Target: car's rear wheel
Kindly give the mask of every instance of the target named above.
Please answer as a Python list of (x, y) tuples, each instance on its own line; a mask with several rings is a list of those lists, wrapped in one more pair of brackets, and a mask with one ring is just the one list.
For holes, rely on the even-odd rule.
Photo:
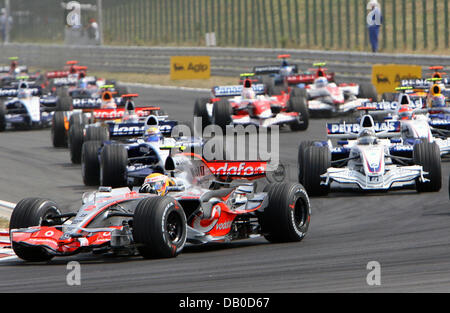
[(70, 157), (73, 164), (80, 164), (81, 160), (81, 152), (83, 141), (84, 134), (83, 133), (84, 126), (80, 124), (73, 124), (69, 129), (68, 144), (70, 153)]
[(290, 123), (291, 130), (296, 131), (302, 131), (307, 129), (309, 125), (309, 113), (306, 102), (306, 98), (302, 97), (291, 97), (289, 100), (288, 105), (288, 109), (290, 112), (294, 112), (299, 113), (299, 118), (295, 121)]
[(208, 98), (199, 98), (195, 100), (194, 111), (194, 117), (202, 118), (201, 119), (201, 131), (203, 131), (209, 124), (210, 126), (210, 119), (207, 110), (207, 103), (211, 100)]
[(377, 91), (375, 87), (372, 83), (361, 83), (359, 87), (359, 92), (358, 97), (361, 98), (365, 98), (370, 99), (375, 102), (378, 100), (378, 96)]
[(84, 184), (88, 186), (92, 186), (99, 185), (100, 179), (100, 172), (99, 151), (102, 145), (102, 141), (89, 141), (83, 143), (82, 149), (81, 160), (81, 164), (82, 176)]
[(223, 132), (224, 131), (226, 130), (226, 126), (230, 124), (232, 121), (232, 109), (230, 103), (226, 100), (221, 100), (219, 101), (214, 103), (213, 110), (213, 124), (217, 125), (222, 128)]
[(100, 186), (123, 187), (127, 186), (127, 176), (128, 154), (126, 149), (123, 145), (115, 144), (110, 144), (104, 146), (101, 153), (100, 168)]
[(187, 237), (187, 224), (185, 214), (178, 202), (172, 198), (167, 196), (163, 197), (159, 196), (155, 196), (140, 201), (135, 210), (133, 222), (133, 238), (139, 252), (144, 258), (169, 258), (177, 256), (183, 250)]
[(4, 102), (1, 99), (0, 102), (0, 132), (5, 131), (6, 129), (6, 118)]
[(68, 144), (67, 139), (67, 135), (65, 127), (65, 119), (64, 112), (60, 111), (56, 111), (53, 116), (52, 118), (51, 135), (52, 143), (54, 147), (67, 147)]
[(314, 146), (314, 141), (304, 141), (300, 142), (298, 150), (298, 179), (299, 183), (303, 184), (303, 177), (304, 171), (302, 167), (305, 153), (305, 150), (309, 147)]
[(302, 185), (295, 183), (275, 183), (268, 186), (267, 190), (269, 202), (263, 213), (262, 222), (262, 230), (265, 238), (272, 242), (290, 242), (301, 241), (305, 236), (309, 227), (311, 211), (309, 199), (305, 189)]
[[(60, 215), (62, 215), (56, 204), (52, 201), (39, 198), (27, 198), (20, 201), (13, 210), (10, 221), (10, 230), (15, 229), (26, 228), (34, 226), (52, 226), (61, 224), (61, 219), (53, 219), (49, 217)], [(19, 244), (12, 242), (12, 247), (17, 256), (23, 260), (36, 262), (41, 261), (49, 261), (53, 256), (40, 247), (32, 247)]]
[(100, 126), (88, 126), (85, 133), (84, 140), (85, 142), (90, 141), (106, 141), (110, 139), (109, 131), (106, 127)]

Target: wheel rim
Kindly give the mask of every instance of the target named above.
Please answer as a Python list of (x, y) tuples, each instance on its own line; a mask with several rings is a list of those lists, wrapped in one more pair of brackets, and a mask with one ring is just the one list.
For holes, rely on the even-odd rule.
[(183, 233), (183, 222), (180, 215), (177, 212), (173, 211), (168, 215), (166, 225), (166, 231), (168, 235), (170, 241), (175, 244), (181, 240)]
[(294, 222), (297, 228), (300, 228), (304, 226), (307, 221), (308, 215), (308, 211), (307, 207), (302, 199), (299, 197), (296, 201), (294, 207), (293, 215), (294, 219)]

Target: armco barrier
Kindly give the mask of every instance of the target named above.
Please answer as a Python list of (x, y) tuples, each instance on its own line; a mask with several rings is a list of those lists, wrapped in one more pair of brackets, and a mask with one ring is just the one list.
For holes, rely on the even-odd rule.
[(49, 69), (57, 69), (62, 67), (67, 60), (79, 60), (81, 64), (88, 66), (92, 71), (127, 72), (169, 74), (170, 56), (201, 55), (207, 55), (211, 57), (211, 75), (236, 76), (240, 73), (250, 71), (254, 65), (273, 64), (278, 64), (277, 55), (282, 54), (291, 54), (291, 63), (297, 63), (302, 71), (310, 68), (313, 62), (326, 61), (328, 70), (336, 72), (338, 81), (369, 81), (371, 77), (371, 69), (373, 64), (409, 64), (420, 65), (424, 67), (435, 65), (450, 66), (450, 57), (433, 55), (381, 54), (351, 52), (277, 49), (233, 48), (183, 47), (160, 47), (84, 46), (45, 45), (33, 44), (11, 44), (0, 46), (0, 51), (6, 64), (8, 56), (18, 56), (22, 64)]

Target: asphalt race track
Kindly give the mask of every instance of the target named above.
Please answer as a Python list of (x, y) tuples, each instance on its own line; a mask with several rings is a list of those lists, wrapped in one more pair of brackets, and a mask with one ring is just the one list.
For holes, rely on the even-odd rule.
[[(48, 264), (34, 264), (16, 260), (0, 262), (0, 292), (110, 292), (337, 292), (450, 292), (450, 206), (448, 190), (449, 163), (443, 163), (443, 187), (439, 193), (419, 194), (414, 190), (402, 190), (385, 193), (356, 193), (351, 190), (335, 191), (326, 197), (312, 199), (312, 218), (308, 235), (301, 243), (287, 244), (270, 244), (263, 239), (200, 247), (188, 247), (175, 259), (145, 260), (140, 257), (122, 258), (88, 255), (54, 259)], [(82, 183), (80, 166), (70, 164), (68, 149), (53, 149), (50, 140), (50, 130), (10, 131), (0, 134), (0, 199), (16, 203), (24, 197), (37, 196), (53, 199), (68, 209), (78, 206), (82, 192), (89, 190)], [(185, 120), (191, 119), (195, 97), (202, 95), (197, 91), (163, 90), (148, 88), (134, 88), (149, 104), (159, 104), (174, 118)], [(312, 120), (308, 131), (292, 133), (286, 131), (280, 134), (281, 159), (290, 166), (292, 172), (296, 172), (297, 145), (300, 140), (325, 138), (324, 120)], [(66, 282), (68, 260), (78, 260), (81, 264), (81, 286), (69, 287)], [(367, 286), (366, 277), (369, 272), (366, 268), (369, 261), (378, 261), (381, 265), (381, 286)]]

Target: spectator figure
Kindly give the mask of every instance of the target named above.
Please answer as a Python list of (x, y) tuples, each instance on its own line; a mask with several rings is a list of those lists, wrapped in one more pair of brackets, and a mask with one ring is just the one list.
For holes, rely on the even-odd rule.
[(370, 43), (372, 47), (373, 52), (378, 52), (378, 40), (380, 27), (382, 23), (383, 19), (379, 4), (377, 0), (370, 0), (367, 5), (367, 10), (371, 10), (370, 11), (367, 16), (367, 20), (369, 35)]
[(89, 25), (87, 30), (89, 39), (94, 40), (98, 42), (99, 40), (99, 28), (98, 24), (95, 19), (91, 18), (89, 21)]
[(7, 38), (7, 34), (11, 29), (12, 21), (12, 17), (10, 16), (8, 17), (5, 7), (1, 9), (0, 20), (0, 30), (2, 38), (2, 42), (5, 43)]

